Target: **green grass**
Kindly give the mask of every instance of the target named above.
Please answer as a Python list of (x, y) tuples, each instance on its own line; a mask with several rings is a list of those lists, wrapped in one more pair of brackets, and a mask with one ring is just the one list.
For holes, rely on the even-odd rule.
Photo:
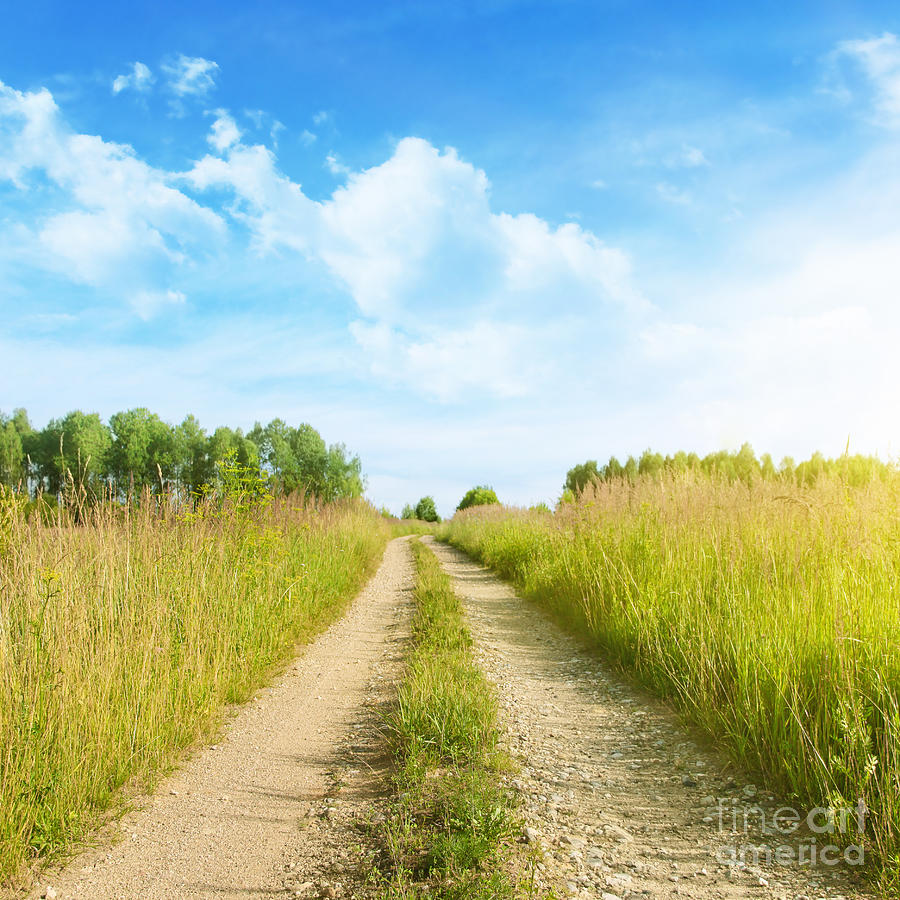
[(762, 775), (768, 785), (807, 805), (854, 806), (861, 796), (872, 812), (864, 841), (886, 888), (900, 882), (900, 510), (900, 478), (853, 488), (834, 478), (805, 489), (757, 481), (747, 484), (690, 475), (661, 479), (618, 480), (595, 487), (557, 513), (478, 509), (457, 515), (440, 535), (490, 566), (658, 693), (672, 699), (739, 761)]
[(516, 851), (512, 839), (518, 828), (512, 794), (501, 784), (501, 773), (509, 763), (498, 750), (497, 702), (492, 690), (472, 656), (472, 640), (465, 623), (462, 606), (433, 553), (416, 540), (412, 544), (417, 570), (412, 654), (389, 725), (397, 763), (395, 804), (383, 830), (389, 861), (382, 874), (384, 897), (503, 898), (522, 896), (513, 870)]
[(380, 558), (388, 532), (380, 516), (359, 501), (307, 509), (288, 498), (265, 509), (218, 513), (211, 507), (183, 516), (150, 497), (139, 509), (104, 507), (88, 511), (81, 526), (61, 517), (26, 516), (22, 502), (8, 493), (0, 494), (0, 860), (0, 883), (11, 881), (29, 865), (68, 849), (108, 814), (122, 808), (123, 787), (145, 789), (191, 745), (214, 733), (225, 704), (243, 701), (294, 653), (296, 647), (338, 616)]
[(400, 537), (408, 535), (422, 536), (435, 533), (439, 527), (437, 523), (432, 523), (417, 519), (391, 519), (390, 522), (393, 537)]

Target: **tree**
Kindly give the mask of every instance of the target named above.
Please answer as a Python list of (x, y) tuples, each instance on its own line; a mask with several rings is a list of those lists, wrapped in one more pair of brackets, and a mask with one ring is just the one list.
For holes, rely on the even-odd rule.
[(624, 468), (615, 456), (611, 456), (607, 464), (603, 468), (601, 473), (604, 480), (609, 481), (623, 477), (624, 473)]
[(406, 504), (403, 508), (401, 515), (401, 519), (416, 519), (416, 509), (410, 504)]
[(601, 479), (596, 460), (589, 460), (584, 463), (575, 466), (567, 472), (564, 488), (576, 495), (582, 492), (587, 485), (592, 481)]
[(365, 486), (359, 457), (355, 455), (351, 456), (343, 444), (339, 443), (330, 446), (327, 453), (325, 471), (325, 482), (323, 497), (327, 502), (341, 498), (361, 497)]
[(259, 451), (255, 442), (243, 434), (242, 429), (232, 429), (226, 426), (221, 426), (215, 430), (209, 439), (207, 449), (208, 464), (210, 469), (209, 481), (217, 477), (218, 467), (231, 456), (234, 464), (244, 468), (259, 469)]
[(160, 481), (174, 481), (176, 473), (176, 443), (174, 429), (146, 408), (136, 408), (131, 410), (117, 413), (110, 418), (113, 440), (109, 456), (110, 462), (109, 471), (118, 483), (120, 491), (127, 490), (128, 497), (145, 487), (150, 487), (155, 490), (163, 488)]
[(664, 464), (664, 459), (661, 454), (655, 453), (648, 448), (641, 456), (638, 462), (638, 473), (641, 475), (647, 475), (654, 476), (658, 474), (663, 470)]
[(760, 465), (750, 444), (745, 441), (734, 456), (733, 461), (735, 474), (737, 478), (749, 484), (755, 476), (759, 475), (761, 471)]
[(0, 412), (0, 483), (12, 488), (18, 485), (25, 478), (25, 454), (22, 439), (13, 417), (8, 417)]
[(344, 445), (339, 443), (328, 446), (315, 428), (305, 423), (295, 428), (288, 425), (281, 419), (274, 419), (266, 427), (257, 422), (247, 436), (259, 449), (259, 456), (264, 466), (271, 474), (279, 490), (287, 494), (300, 491), (326, 501), (332, 501), (340, 498), (361, 496), (365, 487), (359, 457), (349, 453)]
[(494, 504), (500, 504), (495, 492), (490, 486), (475, 486), (467, 492), (460, 502), (457, 508), (458, 511), (466, 509), (471, 507)]
[(179, 487), (189, 494), (199, 492), (203, 485), (212, 482), (214, 475), (214, 465), (209, 455), (209, 439), (205, 431), (193, 415), (188, 415), (175, 430), (175, 448), (176, 476)]
[(107, 480), (108, 466), (108, 456), (112, 441), (109, 429), (97, 413), (86, 414), (79, 410), (74, 410), (61, 419), (52, 419), (38, 434), (32, 446), (39, 481), (49, 493), (55, 494), (61, 491), (70, 477), (77, 486), (96, 496), (101, 493)]
[(440, 522), (440, 518), (436, 510), (434, 499), (430, 496), (425, 496), (418, 501), (415, 510), (415, 518), (429, 522)]

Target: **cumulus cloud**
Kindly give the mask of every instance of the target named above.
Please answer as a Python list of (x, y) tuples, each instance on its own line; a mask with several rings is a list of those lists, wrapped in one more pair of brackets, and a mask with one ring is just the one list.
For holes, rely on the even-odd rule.
[(334, 153), (329, 153), (326, 157), (325, 162), (325, 166), (331, 174), (342, 177), (351, 173), (349, 167), (342, 163)]
[[(424, 375), (414, 381), (435, 396), (447, 397), (466, 389), (465, 378), (442, 382), (431, 368), (429, 378), (420, 361), (429, 353), (440, 367), (450, 369), (451, 356), (472, 372), (471, 361), (482, 352), (481, 337), (499, 322), (513, 324), (568, 315), (594, 315), (606, 309), (609, 328), (623, 311), (638, 314), (649, 306), (634, 285), (629, 256), (571, 222), (555, 227), (532, 214), (511, 215), (490, 210), (488, 177), (450, 149), (441, 151), (420, 138), (401, 139), (389, 160), (363, 171), (347, 173), (347, 183), (322, 203), (310, 200), (302, 189), (279, 171), (273, 153), (261, 146), (234, 146), (224, 158), (205, 157), (184, 176), (197, 189), (230, 188), (237, 197), (232, 214), (250, 229), (259, 252), (288, 247), (325, 266), (352, 297), (367, 321), (354, 326), (354, 334), (373, 359), (374, 371), (383, 375), (392, 354)], [(516, 393), (512, 386), (522, 377), (522, 354), (510, 372), (500, 377), (500, 365), (483, 374), (481, 385), (501, 397)], [(483, 322), (476, 333), (459, 326), (467, 318)]]
[(148, 92), (155, 80), (150, 68), (142, 62), (134, 62), (130, 73), (116, 76), (112, 84), (112, 90), (114, 94), (118, 94), (127, 89), (131, 89), (141, 93)]
[(217, 151), (222, 152), (239, 141), (242, 135), (235, 121), (225, 109), (219, 109), (215, 111), (216, 118), (207, 140)]
[[(347, 179), (329, 198), (315, 202), (279, 168), (274, 151), (260, 144), (245, 144), (240, 128), (228, 111), (219, 108), (207, 139), (213, 151), (179, 175), (154, 168), (138, 158), (130, 147), (70, 131), (48, 91), (20, 93), (3, 86), (0, 100), (0, 175), (24, 190), (43, 180), (58, 189), (64, 202), (37, 214), (30, 230), (33, 248), (43, 267), (121, 299), (144, 319), (185, 304), (178, 277), (229, 238), (224, 215), (250, 232), (250, 252), (262, 255), (293, 253), (299, 266), (311, 267), (352, 298), (362, 318), (351, 329), (377, 376), (389, 380), (392, 359), (417, 390), (447, 400), (475, 388), (502, 397), (519, 396), (536, 384), (534, 362), (549, 356), (548, 324), (579, 317), (583, 322), (603, 320), (606, 331), (615, 331), (624, 316), (643, 315), (649, 306), (635, 286), (628, 255), (572, 222), (556, 226), (530, 214), (511, 215), (491, 209), (488, 176), (449, 148), (442, 151), (421, 138), (402, 139), (386, 162), (352, 173), (332, 154), (328, 164)], [(211, 189), (230, 192), (234, 199), (219, 214), (196, 198)], [(183, 71), (207, 71), (186, 60)]]
[(836, 58), (850, 58), (858, 65), (868, 80), (874, 92), (874, 99), (878, 123), (891, 128), (900, 127), (900, 42), (895, 34), (886, 32), (877, 38), (849, 40), (840, 43), (836, 49)]
[(175, 60), (162, 64), (162, 69), (167, 77), (167, 87), (175, 95), (173, 108), (177, 111), (182, 111), (181, 101), (187, 98), (204, 98), (215, 86), (215, 78), (219, 68), (216, 62), (199, 57), (190, 57), (180, 54)]
[(138, 299), (147, 292), (167, 292), (175, 289), (168, 282), (182, 262), (222, 234), (224, 223), (214, 212), (202, 206), (171, 185), (167, 174), (138, 159), (130, 146), (105, 141), (99, 137), (74, 133), (65, 123), (49, 91), (18, 92), (0, 82), (0, 176), (24, 192), (38, 184), (52, 186), (60, 198), (48, 210), (36, 209), (33, 223), (24, 232), (32, 236), (32, 256), (46, 268), (150, 310), (152, 305)]

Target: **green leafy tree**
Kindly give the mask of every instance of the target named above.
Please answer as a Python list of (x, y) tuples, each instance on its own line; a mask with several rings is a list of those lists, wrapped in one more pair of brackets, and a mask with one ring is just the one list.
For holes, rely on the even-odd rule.
[(63, 490), (68, 480), (94, 497), (99, 495), (107, 481), (108, 459), (112, 441), (109, 429), (97, 413), (87, 414), (75, 409), (61, 419), (52, 419), (31, 445), (39, 481), (49, 493), (55, 494)]
[(745, 442), (733, 457), (733, 461), (735, 477), (749, 484), (754, 478), (759, 476), (761, 472), (760, 464), (756, 457), (752, 447), (749, 443)]
[(598, 470), (598, 465), (596, 460), (589, 460), (584, 463), (575, 466), (567, 472), (564, 488), (576, 495), (582, 492), (587, 485), (592, 481), (600, 479), (600, 474)]
[(611, 456), (608, 462), (602, 469), (601, 473), (603, 480), (610, 481), (624, 476), (624, 468), (615, 456)]
[(281, 419), (275, 419), (264, 427), (258, 422), (247, 436), (259, 449), (260, 459), (281, 491), (288, 494), (299, 491), (327, 501), (363, 495), (364, 481), (358, 456), (351, 455), (343, 444), (334, 444), (328, 447), (318, 431), (306, 422), (295, 428), (288, 425)]
[(654, 476), (662, 472), (665, 464), (664, 458), (661, 454), (652, 452), (650, 449), (646, 449), (638, 461), (638, 474)]
[(260, 465), (259, 451), (255, 442), (243, 433), (241, 429), (232, 429), (224, 425), (215, 430), (208, 440), (207, 449), (208, 465), (213, 472), (217, 472), (220, 464), (232, 456), (234, 463), (242, 467), (259, 469)]
[(490, 486), (476, 486), (469, 490), (464, 496), (458, 505), (457, 510), (463, 510), (471, 507), (494, 504), (500, 504), (495, 492)]
[(434, 499), (430, 496), (425, 496), (418, 501), (415, 510), (415, 518), (429, 522), (440, 522), (440, 518), (436, 510)]
[(410, 504), (406, 504), (403, 508), (401, 515), (401, 519), (416, 519), (416, 509)]
[(343, 498), (360, 497), (364, 490), (364, 480), (362, 475), (361, 462), (358, 456), (349, 454), (345, 446), (339, 443), (330, 446), (327, 453), (325, 473), (325, 488), (323, 494), (325, 500), (332, 500)]
[(13, 417), (7, 417), (0, 411), (0, 484), (13, 488), (24, 481), (26, 475), (25, 454), (22, 438)]
[(188, 415), (175, 430), (175, 460), (176, 478), (179, 486), (187, 494), (197, 494), (204, 484), (212, 482), (215, 472), (214, 462), (209, 457), (209, 439), (206, 432), (193, 415)]
[(177, 450), (175, 432), (172, 427), (146, 408), (137, 408), (114, 414), (110, 420), (113, 440), (109, 455), (110, 462), (109, 471), (117, 483), (120, 491), (130, 496), (146, 487), (156, 490), (161, 489), (166, 482), (173, 482), (176, 477)]

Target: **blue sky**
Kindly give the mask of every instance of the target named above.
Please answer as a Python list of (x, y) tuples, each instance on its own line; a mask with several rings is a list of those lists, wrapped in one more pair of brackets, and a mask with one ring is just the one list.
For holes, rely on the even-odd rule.
[(472, 483), (491, 482), (505, 501), (527, 503), (556, 498), (567, 467), (584, 459), (681, 448), (703, 452), (748, 441), (776, 456), (851, 448), (893, 457), (900, 444), (900, 310), (900, 15), (895, 4), (769, 3), (747, 5), (592, 2), (333, 3), (75, 5), (41, 0), (6, 10), (0, 47), (0, 410), (25, 405), (38, 425), (75, 407), (103, 414), (145, 404), (175, 423), (192, 411), (208, 427), (270, 420), (307, 421), (362, 455), (371, 498), (394, 509), (429, 492), (447, 514)]

